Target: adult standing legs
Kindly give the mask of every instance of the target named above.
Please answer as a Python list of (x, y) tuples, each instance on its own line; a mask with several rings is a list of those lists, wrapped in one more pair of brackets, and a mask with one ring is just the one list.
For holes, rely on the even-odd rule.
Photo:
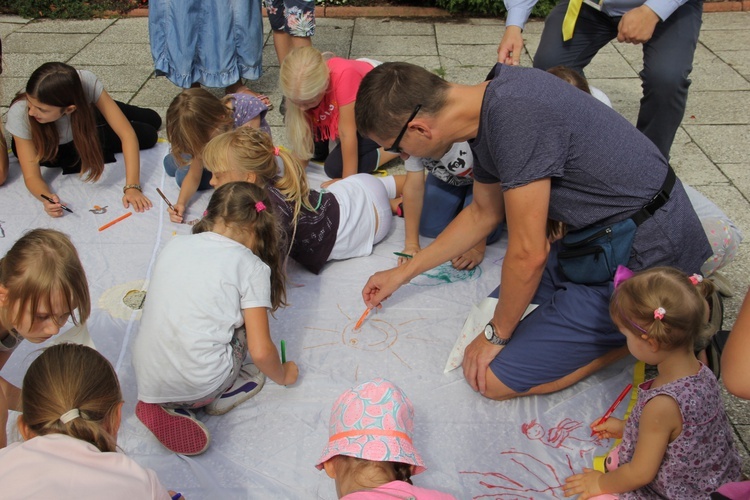
[[(653, 36), (643, 47), (644, 67), (640, 73), (643, 91), (637, 126), (659, 149), (668, 159), (675, 135), (684, 115), (690, 81), (688, 77), (692, 69), (692, 63), (701, 24), (703, 0), (690, 0), (671, 14), (668, 19), (657, 24)], [(547, 18), (538, 50), (534, 58), (534, 67), (545, 70), (558, 65), (564, 65), (583, 73), (584, 69), (603, 46), (617, 36), (620, 17), (611, 17), (584, 4), (581, 8), (572, 39), (564, 43), (562, 37), (562, 25), (569, 2), (564, 0), (554, 8)]]
[(690, 0), (674, 12), (666, 21), (658, 23), (653, 36), (643, 47), (644, 61), (643, 69), (640, 74), (642, 81), (643, 94), (636, 127), (652, 140), (667, 159), (677, 130), (681, 123), (684, 115), (689, 88), (691, 81), (688, 77), (692, 69), (692, 64), (702, 21), (703, 0)]
[(576, 24), (573, 38), (565, 43), (562, 37), (562, 25), (569, 2), (565, 0), (556, 5), (547, 17), (538, 49), (534, 57), (534, 67), (545, 71), (550, 68), (559, 65), (567, 66), (581, 73), (601, 48), (617, 36), (617, 25), (620, 18), (613, 18), (594, 9), (584, 4), (581, 8)]

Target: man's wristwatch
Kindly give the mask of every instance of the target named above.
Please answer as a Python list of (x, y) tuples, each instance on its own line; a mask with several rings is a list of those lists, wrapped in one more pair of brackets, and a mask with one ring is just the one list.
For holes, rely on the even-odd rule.
[(504, 339), (497, 336), (496, 333), (495, 328), (491, 320), (485, 327), (484, 332), (485, 338), (492, 344), (500, 346), (504, 346), (508, 344), (511, 338)]

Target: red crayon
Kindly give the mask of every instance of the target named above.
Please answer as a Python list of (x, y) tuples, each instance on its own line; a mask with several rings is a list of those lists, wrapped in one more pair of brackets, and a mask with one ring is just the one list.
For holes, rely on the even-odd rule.
[[(627, 386), (621, 393), (601, 418), (595, 425), (594, 427), (598, 426), (605, 422), (609, 418), (619, 405), (622, 401), (632, 389), (632, 384), (628, 384)], [(590, 436), (594, 436), (596, 433), (593, 429)]]

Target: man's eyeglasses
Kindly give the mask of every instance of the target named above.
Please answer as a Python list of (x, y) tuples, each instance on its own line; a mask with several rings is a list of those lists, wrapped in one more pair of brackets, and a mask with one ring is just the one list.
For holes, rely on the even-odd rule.
[(422, 104), (418, 104), (407, 120), (391, 147), (385, 149), (385, 151), (391, 153), (395, 154), (400, 155), (402, 152), (399, 146), (401, 141), (407, 130), (410, 123), (415, 117), (421, 108)]

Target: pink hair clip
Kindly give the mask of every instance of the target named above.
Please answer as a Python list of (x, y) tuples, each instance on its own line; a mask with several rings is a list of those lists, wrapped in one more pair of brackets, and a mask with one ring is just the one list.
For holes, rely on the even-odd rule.
[(658, 308), (654, 310), (654, 319), (656, 319), (663, 320), (665, 316), (666, 312), (664, 308), (660, 307), (658, 307)]
[(203, 217), (206, 217), (208, 214), (208, 210), (205, 210), (203, 213)]
[(274, 147), (274, 154), (275, 156), (279, 156), (280, 154), (280, 148), (278, 147)]
[(259, 201), (255, 203), (255, 208), (257, 213), (259, 213), (264, 210), (266, 209), (266, 208), (265, 204), (261, 201)]
[(698, 274), (693, 274), (693, 275), (689, 277), (689, 279), (694, 286), (700, 284), (698, 283), (702, 283), (704, 279), (702, 275)]

